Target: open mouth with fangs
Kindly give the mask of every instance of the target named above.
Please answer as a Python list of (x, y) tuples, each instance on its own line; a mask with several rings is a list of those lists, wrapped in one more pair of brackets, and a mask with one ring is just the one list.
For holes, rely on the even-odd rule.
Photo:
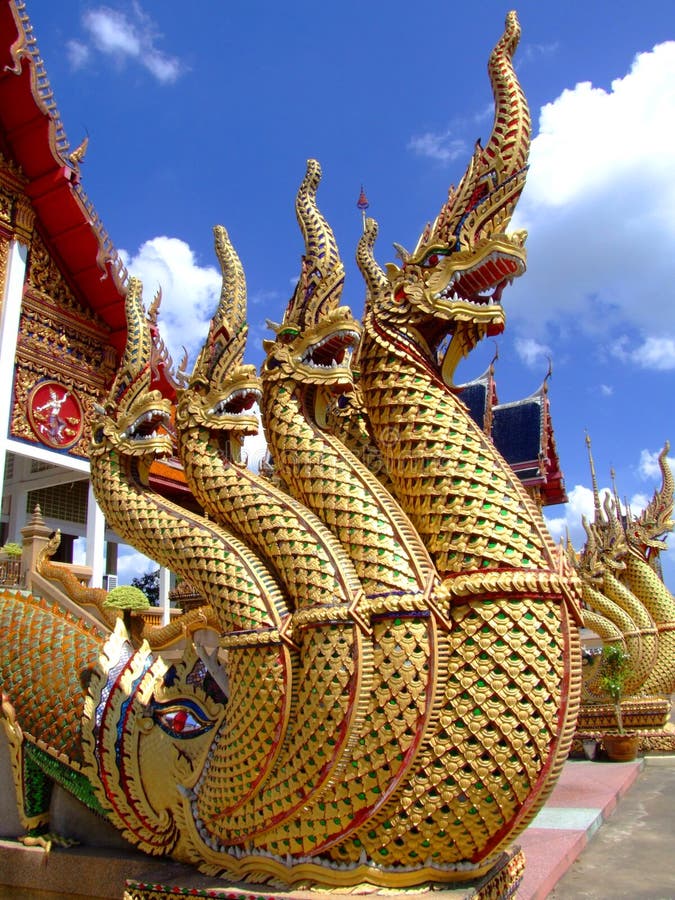
[(258, 389), (248, 388), (241, 388), (233, 391), (216, 403), (212, 408), (208, 410), (208, 414), (218, 417), (224, 416), (231, 417), (251, 418), (254, 414), (253, 409), (255, 405), (261, 398), (261, 393)]
[(448, 387), (453, 385), (454, 373), (460, 361), (467, 356), (482, 339), (500, 334), (504, 330), (505, 319), (501, 298), (504, 288), (525, 269), (524, 261), (514, 255), (494, 250), (473, 267), (454, 272), (444, 288), (432, 295), (433, 311), (428, 319), (417, 327), (427, 343), (430, 361)]
[(332, 374), (344, 374), (349, 371), (353, 350), (359, 339), (359, 334), (354, 330), (344, 329), (332, 333), (310, 345), (301, 358), (302, 364), (319, 374), (326, 377), (325, 381), (330, 382)]
[(433, 299), (444, 304), (467, 303), (473, 306), (484, 306), (499, 305), (504, 287), (525, 270), (524, 261), (515, 256), (494, 251), (472, 268), (454, 272), (445, 287), (433, 295)]
[(142, 443), (150, 441), (164, 437), (168, 438), (168, 434), (164, 433), (160, 433), (160, 428), (167, 429), (171, 418), (165, 411), (153, 409), (146, 412), (139, 417), (121, 433), (120, 438)]
[[(262, 395), (260, 390), (249, 386), (232, 391), (214, 405), (208, 412), (211, 418), (211, 430), (218, 443), (222, 457), (228, 462), (246, 465), (247, 460), (243, 450), (243, 439), (248, 436), (258, 434), (259, 423), (255, 408)], [(216, 425), (212, 419), (218, 420)]]

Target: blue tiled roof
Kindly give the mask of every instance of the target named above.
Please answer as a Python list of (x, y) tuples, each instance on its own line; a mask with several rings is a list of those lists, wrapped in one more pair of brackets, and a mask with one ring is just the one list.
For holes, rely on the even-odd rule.
[(542, 425), (541, 420), (541, 404), (534, 398), (522, 402), (494, 408), (492, 436), (495, 444), (506, 460), (513, 465), (529, 461), (538, 460), (541, 450)]

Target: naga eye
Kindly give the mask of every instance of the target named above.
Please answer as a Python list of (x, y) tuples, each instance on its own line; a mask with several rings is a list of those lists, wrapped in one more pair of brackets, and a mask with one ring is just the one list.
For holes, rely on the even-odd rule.
[(192, 738), (203, 734), (212, 728), (214, 723), (207, 717), (197, 704), (187, 701), (185, 702), (174, 702), (163, 704), (155, 704), (153, 710), (153, 718), (160, 728), (172, 737), (181, 739)]
[(442, 248), (435, 248), (428, 252), (421, 262), (421, 266), (425, 268), (431, 268), (436, 266), (448, 255), (449, 250)]

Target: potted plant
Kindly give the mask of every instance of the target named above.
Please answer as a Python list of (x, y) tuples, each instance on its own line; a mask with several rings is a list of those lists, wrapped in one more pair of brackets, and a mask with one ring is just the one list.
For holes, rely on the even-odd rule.
[(614, 704), (617, 726), (617, 733), (608, 733), (603, 736), (603, 744), (610, 761), (630, 761), (636, 759), (639, 742), (639, 735), (632, 733), (626, 733), (624, 728), (621, 703), (622, 702), (624, 686), (631, 673), (631, 667), (630, 656), (621, 646), (614, 645), (604, 647), (602, 655), (600, 683), (611, 699)]

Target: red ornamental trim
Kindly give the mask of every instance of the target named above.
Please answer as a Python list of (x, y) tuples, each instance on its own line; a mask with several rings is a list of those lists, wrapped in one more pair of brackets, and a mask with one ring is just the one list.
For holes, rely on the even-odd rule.
[(28, 397), (26, 405), (27, 418), (33, 431), (42, 443), (57, 449), (69, 449), (81, 438), (84, 422), (83, 409), (77, 394), (71, 389), (54, 380), (44, 380), (35, 385)]

